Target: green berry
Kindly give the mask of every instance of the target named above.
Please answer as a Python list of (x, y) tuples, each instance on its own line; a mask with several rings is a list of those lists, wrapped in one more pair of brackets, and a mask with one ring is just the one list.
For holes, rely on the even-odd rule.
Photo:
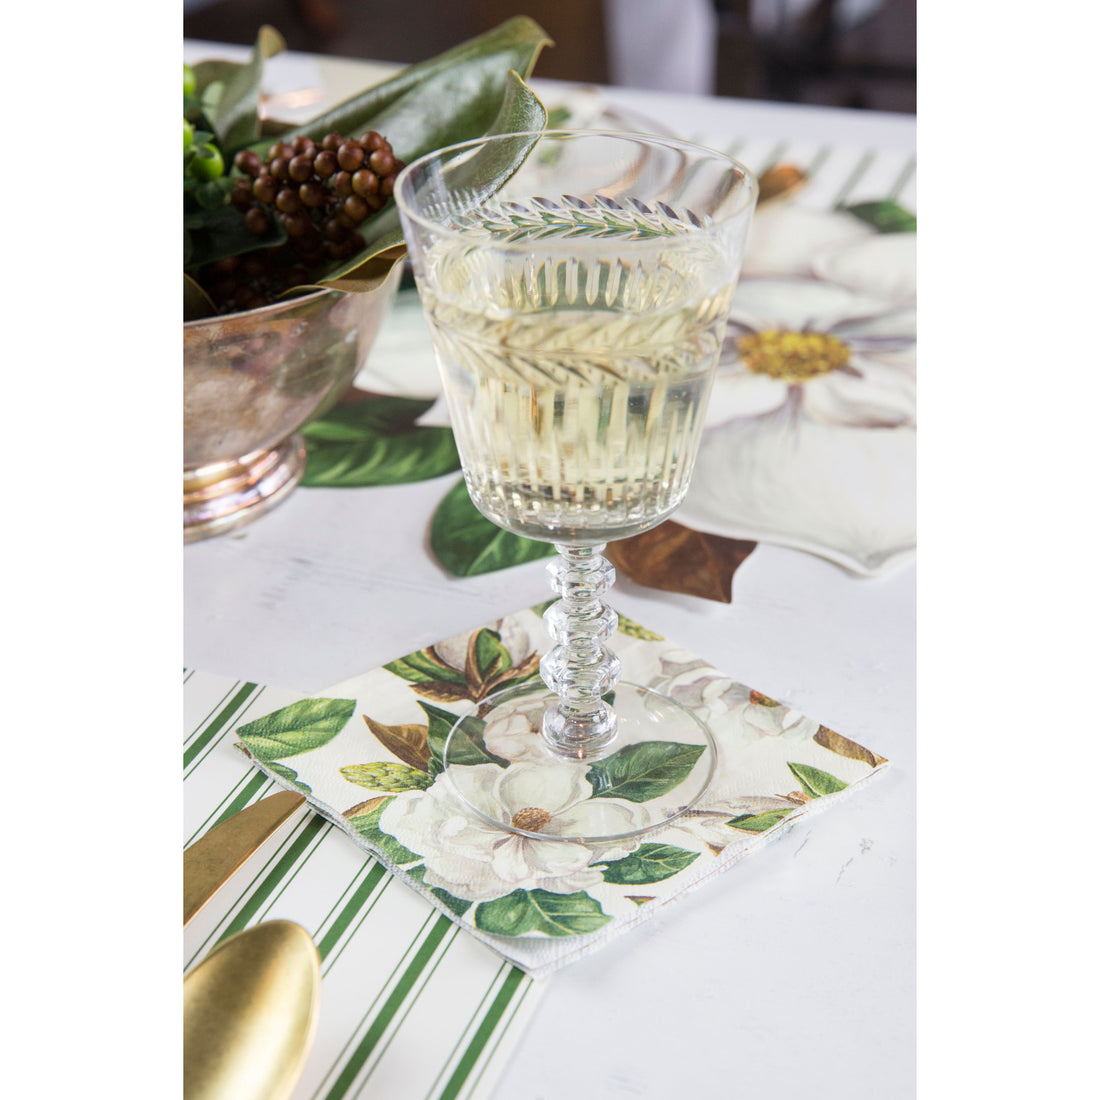
[(194, 129), (193, 125), (184, 117), (184, 151), (191, 147), (193, 141)]
[(190, 172), (197, 178), (203, 180), (215, 180), (224, 173), (224, 163), (221, 153), (213, 143), (206, 143), (197, 149), (190, 163)]
[(192, 68), (186, 64), (183, 65), (184, 73), (183, 91), (185, 96), (190, 96), (195, 94), (196, 86), (196, 81), (195, 74)]

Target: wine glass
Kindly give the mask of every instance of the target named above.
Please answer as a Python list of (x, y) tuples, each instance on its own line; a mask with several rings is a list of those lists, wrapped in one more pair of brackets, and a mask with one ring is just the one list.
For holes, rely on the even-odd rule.
[[(602, 600), (616, 574), (602, 554), (607, 542), (644, 532), (671, 516), (687, 491), (757, 193), (753, 174), (726, 155), (692, 143), (636, 133), (560, 130), (493, 136), (441, 149), (408, 165), (394, 193), (431, 334), (468, 491), (479, 512), (506, 531), (553, 544), (559, 555), (547, 567), (559, 599), (543, 615), (554, 645), (540, 661), (541, 679), (494, 694), (454, 724), (443, 751), (443, 767), (459, 797), (480, 820), (514, 834), (541, 840), (597, 844), (634, 838), (664, 827), (699, 802), (714, 774), (717, 750), (711, 732), (692, 710), (645, 686), (620, 682), (620, 659), (606, 646), (619, 618)], [(485, 731), (509, 723), (532, 732), (519, 753), (493, 753)]]

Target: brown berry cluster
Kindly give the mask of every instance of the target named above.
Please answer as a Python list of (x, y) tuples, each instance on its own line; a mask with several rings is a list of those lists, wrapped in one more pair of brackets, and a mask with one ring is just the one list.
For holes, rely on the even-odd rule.
[(304, 136), (272, 145), (263, 161), (254, 151), (244, 150), (236, 155), (234, 165), (242, 174), (233, 185), (229, 201), (243, 214), (245, 229), (257, 236), (264, 236), (276, 221), (286, 230), (287, 244), (259, 250), (212, 264), (202, 281), (221, 312), (246, 309), (269, 303), (288, 288), (310, 282), (310, 273), (328, 262), (348, 260), (366, 245), (357, 227), (388, 202), (397, 175), (404, 166), (386, 139), (373, 130), (354, 140), (331, 132), (318, 143)]

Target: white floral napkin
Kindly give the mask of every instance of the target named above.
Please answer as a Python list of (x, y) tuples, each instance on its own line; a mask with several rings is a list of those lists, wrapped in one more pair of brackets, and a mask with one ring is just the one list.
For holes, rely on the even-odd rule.
[[(705, 661), (622, 617), (612, 645), (622, 660), (622, 680), (646, 685), (692, 707), (713, 731), (720, 750), (716, 776), (700, 804), (659, 833), (596, 848), (506, 835), (470, 817), (439, 772), (440, 750), (456, 717), (501, 688), (538, 678), (538, 660), (549, 644), (538, 609), (525, 610), (399, 659), (338, 685), (320, 698), (304, 699), (236, 728), (240, 746), (260, 768), (286, 786), (302, 790), (315, 809), (476, 937), (533, 976), (540, 977), (602, 945), (757, 848), (807, 814), (830, 805), (886, 764), (884, 758), (772, 699), (737, 683)], [(587, 813), (595, 803), (622, 822), (624, 832), (644, 818), (646, 802), (667, 795), (691, 770), (697, 756), (667, 741), (660, 760), (624, 753), (594, 763), (591, 781), (564, 766), (560, 774), (525, 762), (538, 735), (534, 720), (522, 712), (483, 726), (470, 766), (475, 782), (494, 788), (515, 811), (538, 807), (545, 831)], [(610, 771), (615, 773), (614, 798), (599, 794)]]

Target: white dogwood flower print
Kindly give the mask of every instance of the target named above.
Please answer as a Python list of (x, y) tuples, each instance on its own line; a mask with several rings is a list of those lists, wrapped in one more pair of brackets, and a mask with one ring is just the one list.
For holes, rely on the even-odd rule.
[[(620, 859), (639, 846), (635, 840), (592, 848), (582, 843), (561, 843), (506, 832), (473, 818), (457, 798), (445, 776), (423, 791), (409, 791), (394, 797), (378, 819), (381, 830), (424, 857), (426, 885), (440, 888), (457, 898), (479, 902), (502, 897), (518, 889), (567, 894), (584, 891), (602, 882), (602, 873), (591, 863)], [(644, 827), (649, 817), (644, 806), (612, 799), (594, 799), (582, 772), (570, 766), (516, 764), (506, 769), (487, 763), (469, 767), (467, 793), (476, 801), (480, 792), (488, 806), (499, 800), (509, 814), (509, 824), (533, 834), (559, 835), (566, 832), (606, 830), (611, 823), (622, 833)]]

